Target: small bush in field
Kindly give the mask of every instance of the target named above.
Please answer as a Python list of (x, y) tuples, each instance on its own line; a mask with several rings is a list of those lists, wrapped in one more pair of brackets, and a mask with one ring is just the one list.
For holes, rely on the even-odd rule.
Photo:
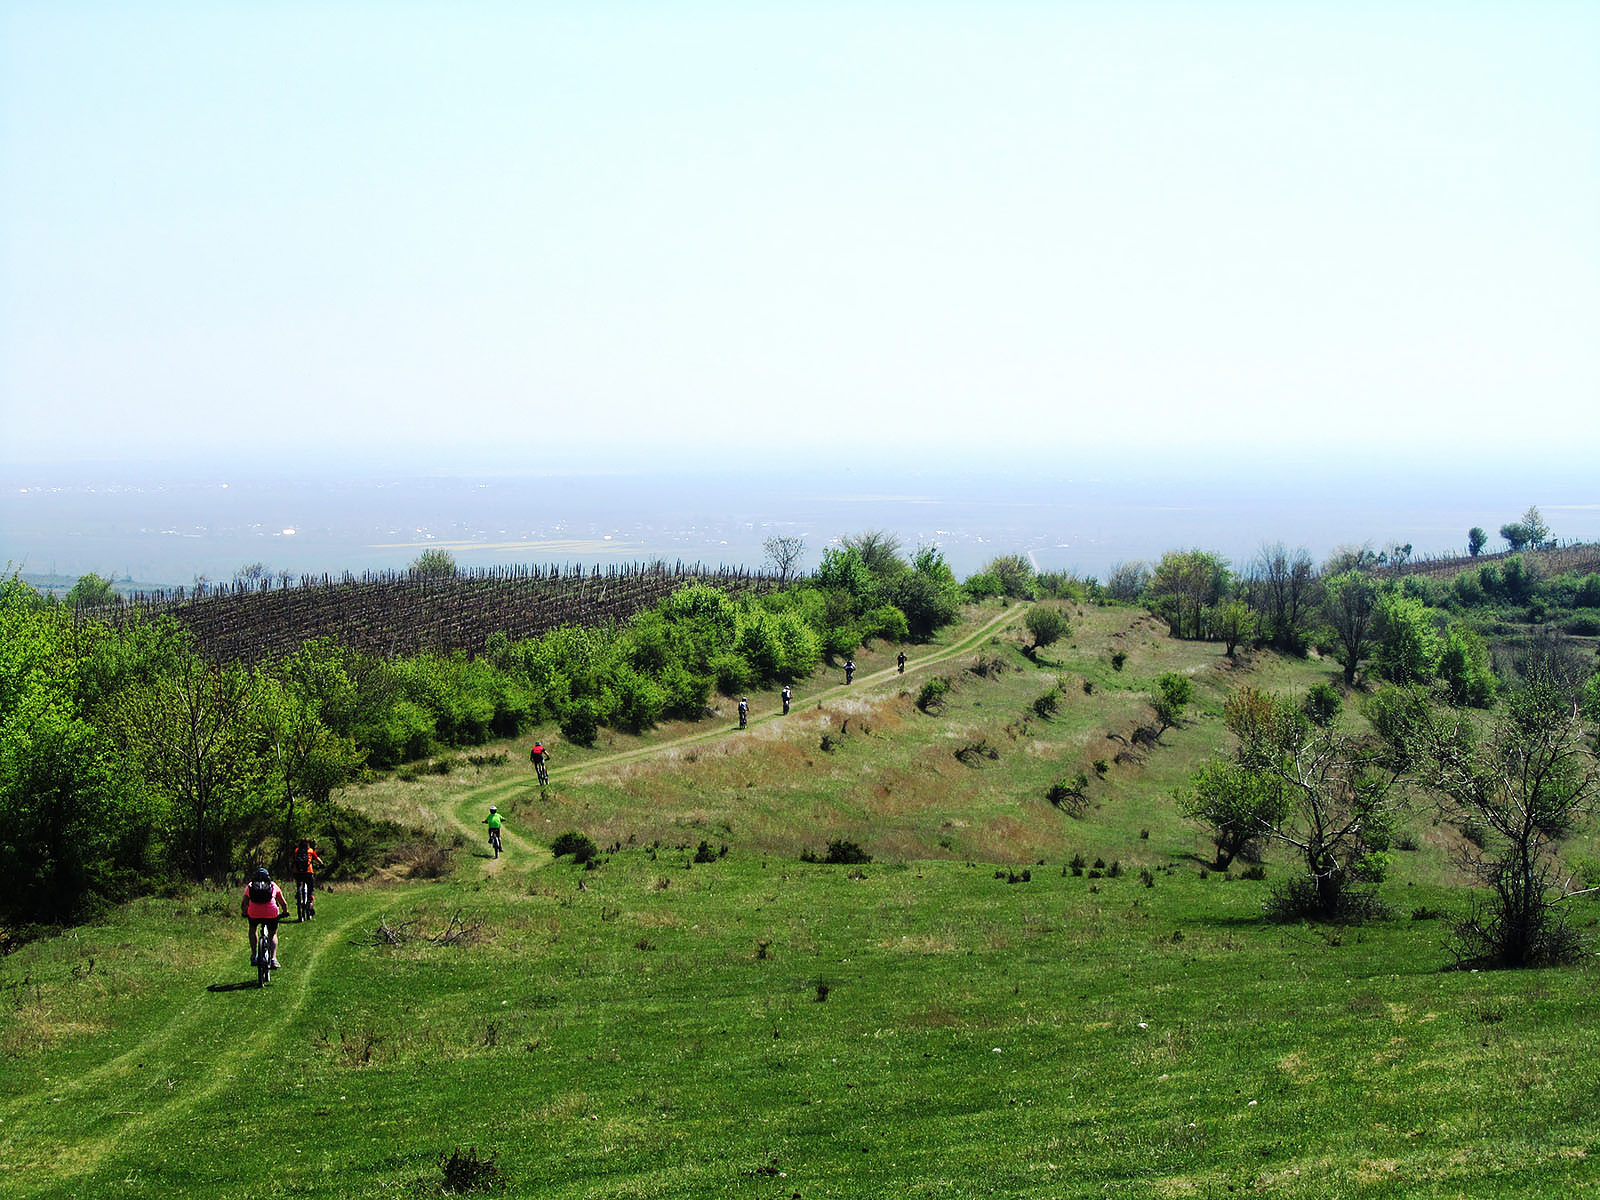
[(954, 751), (955, 757), (965, 765), (978, 767), (983, 759), (997, 760), (999, 756), (998, 751), (983, 738), (976, 742), (968, 744)]
[(1054, 716), (1059, 708), (1061, 696), (1060, 687), (1051, 689), (1037, 698), (1032, 703), (1032, 709), (1039, 718), (1048, 718)]
[(588, 863), (598, 855), (598, 846), (586, 835), (572, 830), (557, 836), (551, 845), (552, 854), (557, 858), (570, 854), (576, 863)]
[(915, 702), (918, 709), (931, 715), (943, 707), (951, 687), (949, 680), (939, 675), (924, 683)]
[(448, 1194), (462, 1194), (489, 1191), (504, 1188), (507, 1178), (496, 1162), (497, 1153), (480, 1159), (474, 1146), (463, 1153), (458, 1146), (449, 1156), (440, 1155), (439, 1164), (443, 1177), (440, 1189)]
[(832, 864), (865, 864), (872, 862), (872, 856), (868, 854), (855, 842), (845, 839), (836, 839), (829, 842), (822, 861)]
[(1047, 790), (1046, 797), (1056, 807), (1073, 814), (1081, 813), (1086, 803), (1086, 791), (1089, 781), (1085, 772), (1079, 771), (1076, 775), (1058, 780)]
[(1116, 650), (1111, 657), (1111, 661), (1113, 669), (1120, 672), (1123, 668), (1126, 662), (1128, 656), (1126, 652), (1121, 650)]

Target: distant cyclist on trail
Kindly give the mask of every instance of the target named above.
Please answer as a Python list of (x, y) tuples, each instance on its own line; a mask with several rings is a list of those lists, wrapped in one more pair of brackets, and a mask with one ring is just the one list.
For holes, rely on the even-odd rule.
[(252, 965), (256, 965), (261, 956), (266, 956), (272, 969), (278, 969), (276, 953), (278, 941), (277, 930), (279, 920), (287, 911), (288, 905), (283, 893), (277, 884), (272, 881), (268, 867), (257, 868), (254, 877), (245, 887), (241, 901), (241, 915), (249, 920), (249, 941)]
[(852, 683), (855, 666), (853, 659), (847, 659), (844, 665), (845, 676), (847, 685)]
[(487, 816), (484, 821), (488, 828), (490, 844), (494, 852), (494, 857), (499, 858), (501, 850), (501, 836), (502, 818), (498, 811), (496, 806), (491, 805)]
[(738, 703), (738, 707), (739, 727), (742, 729), (746, 728), (748, 719), (749, 707), (747, 698), (741, 697)]
[(787, 684), (781, 690), (782, 709), (783, 715), (789, 715), (792, 696), (791, 689)]
[(546, 747), (540, 742), (536, 741), (533, 745), (530, 754), (530, 760), (533, 764), (541, 786), (548, 785), (548, 765), (550, 754)]
[(898, 673), (903, 674), (905, 669), (906, 660), (906, 656), (903, 650), (898, 653), (897, 659)]
[(315, 916), (315, 880), (316, 868), (324, 862), (315, 847), (315, 843), (309, 839), (301, 839), (292, 850), (292, 867), (297, 890), (297, 906), (302, 922)]

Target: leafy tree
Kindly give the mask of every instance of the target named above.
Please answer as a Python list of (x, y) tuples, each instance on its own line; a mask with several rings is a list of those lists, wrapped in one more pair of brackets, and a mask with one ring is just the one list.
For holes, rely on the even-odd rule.
[(1509, 551), (1514, 553), (1519, 552), (1529, 545), (1531, 539), (1530, 532), (1524, 524), (1515, 522), (1502, 525), (1499, 531), (1500, 535), (1507, 543)]
[(1256, 821), (1260, 834), (1292, 849), (1301, 860), (1304, 874), (1277, 895), (1277, 909), (1281, 914), (1326, 919), (1359, 919), (1375, 908), (1375, 898), (1363, 887), (1381, 872), (1376, 853), (1384, 847), (1399, 801), (1400, 764), (1390, 747), (1372, 738), (1358, 737), (1333, 727), (1316, 727), (1294, 701), (1246, 688), (1227, 701), (1223, 721), (1239, 741), (1235, 761), (1261, 788), (1282, 790), (1284, 816), (1277, 822)]
[(893, 604), (884, 604), (863, 615), (861, 630), (863, 643), (874, 638), (890, 642), (905, 642), (909, 636), (909, 624), (904, 613)]
[(1112, 599), (1123, 602), (1133, 602), (1139, 599), (1150, 579), (1150, 571), (1142, 561), (1115, 563), (1108, 576), (1105, 591)]
[(1228, 584), (1229, 571), (1224, 559), (1213, 553), (1197, 550), (1184, 552), (1168, 551), (1158, 562), (1146, 592), (1154, 611), (1168, 622), (1172, 636), (1197, 640), (1205, 636), (1203, 617), (1205, 610), (1218, 602)]
[(1170, 672), (1161, 674), (1155, 681), (1155, 689), (1151, 701), (1160, 727), (1158, 734), (1181, 723), (1183, 712), (1192, 699), (1193, 694), (1192, 681), (1185, 675)]
[(1251, 564), (1246, 576), (1245, 589), (1250, 605), (1257, 615), (1256, 634), (1275, 648), (1288, 653), (1304, 654), (1308, 638), (1307, 622), (1313, 611), (1317, 585), (1316, 569), (1307, 550), (1300, 548), (1290, 551), (1282, 542), (1263, 547)]
[(1029, 608), (1024, 617), (1024, 625), (1033, 642), (1027, 650), (1030, 657), (1036, 657), (1041, 649), (1058, 641), (1067, 635), (1070, 629), (1069, 621), (1060, 606), (1040, 603)]
[(797, 574), (805, 552), (804, 537), (789, 535), (774, 535), (764, 539), (762, 544), (766, 561), (777, 575), (781, 584), (786, 584)]
[(1521, 518), (1520, 524), (1526, 535), (1528, 545), (1533, 548), (1541, 548), (1551, 540), (1549, 528), (1537, 506), (1531, 504)]
[(91, 572), (80, 577), (64, 597), (64, 601), (69, 607), (80, 608), (92, 608), (108, 605), (115, 602), (116, 596), (112, 583), (96, 574)]
[(1496, 687), (1487, 649), (1481, 637), (1471, 630), (1457, 627), (1449, 630), (1439, 657), (1437, 675), (1445, 687), (1452, 704), (1486, 709), (1494, 698)]
[(1336, 547), (1324, 563), (1321, 572), (1325, 578), (1351, 571), (1370, 571), (1380, 565), (1379, 556), (1368, 542), (1358, 545), (1347, 543)]
[(1213, 636), (1224, 643), (1227, 656), (1233, 658), (1240, 643), (1249, 641), (1255, 636), (1257, 623), (1256, 614), (1239, 598), (1231, 598), (1212, 609), (1207, 615), (1206, 623)]
[(1342, 707), (1342, 699), (1337, 689), (1327, 682), (1320, 682), (1309, 688), (1301, 704), (1302, 710), (1313, 724), (1325, 728), (1329, 726), (1337, 719)]
[(907, 570), (906, 565), (900, 556), (900, 543), (897, 536), (884, 530), (869, 530), (857, 535), (842, 538), (843, 545), (857, 553), (869, 572), (880, 581), (886, 581)]
[(1379, 594), (1378, 586), (1371, 576), (1361, 571), (1349, 570), (1327, 580), (1324, 591), (1323, 613), (1338, 643), (1346, 685), (1353, 685), (1359, 665), (1367, 657), (1374, 632)]
[(997, 557), (989, 561), (983, 569), (982, 574), (994, 578), (1000, 594), (1008, 598), (1029, 599), (1034, 595), (1034, 569), (1030, 561), (1023, 555), (1011, 554)]
[(348, 733), (335, 733), (335, 727), (349, 729), (356, 706), (355, 688), (346, 669), (344, 649), (328, 639), (306, 641), (299, 650), (272, 668), (259, 670), (255, 688), (259, 728), (270, 751), (269, 766), (274, 772), (274, 785), (283, 795), (285, 832), (290, 838), (301, 831), (303, 816), (296, 810), (299, 803), (326, 808), (333, 790), (353, 779), (365, 756)]
[(409, 571), (414, 575), (428, 578), (451, 577), (457, 573), (457, 564), (452, 554), (441, 548), (430, 548), (422, 552), (410, 565)]
[(1403, 684), (1431, 679), (1437, 668), (1439, 656), (1438, 637), (1429, 610), (1419, 601), (1391, 591), (1380, 595), (1376, 611), (1374, 657), (1381, 674), (1392, 682)]
[(923, 547), (918, 550), (912, 561), (911, 570), (897, 577), (889, 589), (890, 598), (906, 617), (909, 637), (925, 641), (941, 628), (953, 622), (959, 614), (962, 595), (960, 587), (940, 551), (934, 547)]
[(1237, 763), (1218, 759), (1205, 764), (1193, 775), (1188, 788), (1178, 794), (1179, 807), (1185, 816), (1210, 826), (1216, 851), (1215, 868), (1224, 871), (1237, 856), (1253, 861), (1259, 860), (1261, 846), (1269, 831), (1277, 827), (1287, 815), (1286, 792), (1280, 782), (1263, 774), (1247, 770)]
[(1483, 528), (1474, 526), (1468, 532), (1468, 552), (1471, 557), (1477, 557), (1482, 551), (1489, 537)]
[(878, 584), (877, 577), (858, 548), (847, 545), (841, 548), (831, 548), (825, 552), (813, 577), (815, 585), (825, 591), (841, 593), (848, 598), (851, 615), (865, 611), (876, 603)]
[(191, 650), (179, 655), (159, 681), (137, 684), (118, 696), (114, 711), (114, 735), (124, 758), (134, 765), (167, 814), (167, 835), (178, 862), (191, 879), (221, 876), (233, 865), (233, 852), (240, 839), (268, 813), (266, 784), (269, 768), (254, 734), (251, 677), (238, 665), (219, 666), (207, 663)]
[(116, 758), (114, 747), (83, 713), (86, 691), (81, 677), (83, 628), (74, 628), (71, 615), (41, 602), (37, 594), (14, 578), (0, 583), (0, 922), (55, 921), (89, 916), (108, 899), (135, 894), (152, 881), (154, 820), (137, 779)]

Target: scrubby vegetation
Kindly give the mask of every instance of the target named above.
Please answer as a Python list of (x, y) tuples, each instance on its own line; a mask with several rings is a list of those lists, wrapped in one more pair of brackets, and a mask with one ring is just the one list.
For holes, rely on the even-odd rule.
[[(449, 750), (481, 745), (537, 725), (557, 725), (568, 742), (591, 745), (603, 727), (638, 733), (665, 719), (700, 719), (712, 696), (807, 676), (825, 657), (851, 653), (868, 640), (927, 637), (955, 618), (962, 594), (938, 551), (927, 547), (906, 562), (886, 534), (866, 534), (828, 552), (815, 575), (781, 589), (732, 595), (723, 587), (690, 582), (623, 622), (563, 625), (526, 639), (492, 632), (479, 654), (433, 650), (384, 657), (323, 637), (300, 642), (288, 653), (252, 664), (206, 656), (193, 631), (173, 617), (118, 610), (111, 622), (42, 599), (14, 578), (0, 586), (0, 830), (0, 918), (19, 923), (80, 918), (110, 899), (125, 898), (169, 880), (220, 878), (310, 832), (340, 839), (342, 823), (331, 796), (339, 786)], [(420, 559), (407, 578), (418, 587), (453, 579), (453, 563)], [(232, 598), (271, 607), (286, 591), (241, 589)]]

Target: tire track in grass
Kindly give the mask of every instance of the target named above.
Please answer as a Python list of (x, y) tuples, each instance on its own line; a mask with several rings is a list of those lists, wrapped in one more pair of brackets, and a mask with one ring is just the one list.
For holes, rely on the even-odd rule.
[[(251, 1008), (247, 1025), (241, 1013), (221, 1013), (205, 1006), (228, 1002), (235, 992), (207, 993), (184, 1011), (185, 1025), (171, 1035), (149, 1038), (107, 1065), (75, 1081), (72, 1129), (80, 1134), (74, 1142), (63, 1145), (60, 1121), (29, 1120), (27, 1115), (15, 1123), (8, 1120), (6, 1161), (12, 1181), (40, 1176), (54, 1191), (96, 1169), (135, 1136), (152, 1145), (160, 1140), (160, 1131), (182, 1122), (195, 1109), (245, 1073), (247, 1064), (278, 1052), (286, 1032), (305, 1009), (313, 975), (330, 948), (343, 943), (354, 927), (413, 897), (410, 889), (367, 893), (351, 914), (318, 930), (320, 935), (285, 983), (282, 972), (265, 991), (241, 986), (238, 993), (271, 1006), (264, 1012), (260, 1003)], [(121, 1076), (131, 1076), (130, 1060), (137, 1053), (148, 1063), (135, 1093), (109, 1090), (121, 1081), (107, 1074), (120, 1068)], [(146, 1102), (164, 1074), (174, 1098), (141, 1111), (123, 1107)], [(175, 1085), (181, 1060), (204, 1067), (180, 1093)], [(104, 1098), (106, 1108), (94, 1113), (84, 1101), (88, 1090)], [(32, 1142), (31, 1161), (19, 1161), (18, 1149)], [(41, 1119), (54, 1105), (33, 1105)], [(181, 1051), (167, 1045), (180, 1037)], [(197, 1012), (206, 1019), (197, 1023), (189, 1018)]]

